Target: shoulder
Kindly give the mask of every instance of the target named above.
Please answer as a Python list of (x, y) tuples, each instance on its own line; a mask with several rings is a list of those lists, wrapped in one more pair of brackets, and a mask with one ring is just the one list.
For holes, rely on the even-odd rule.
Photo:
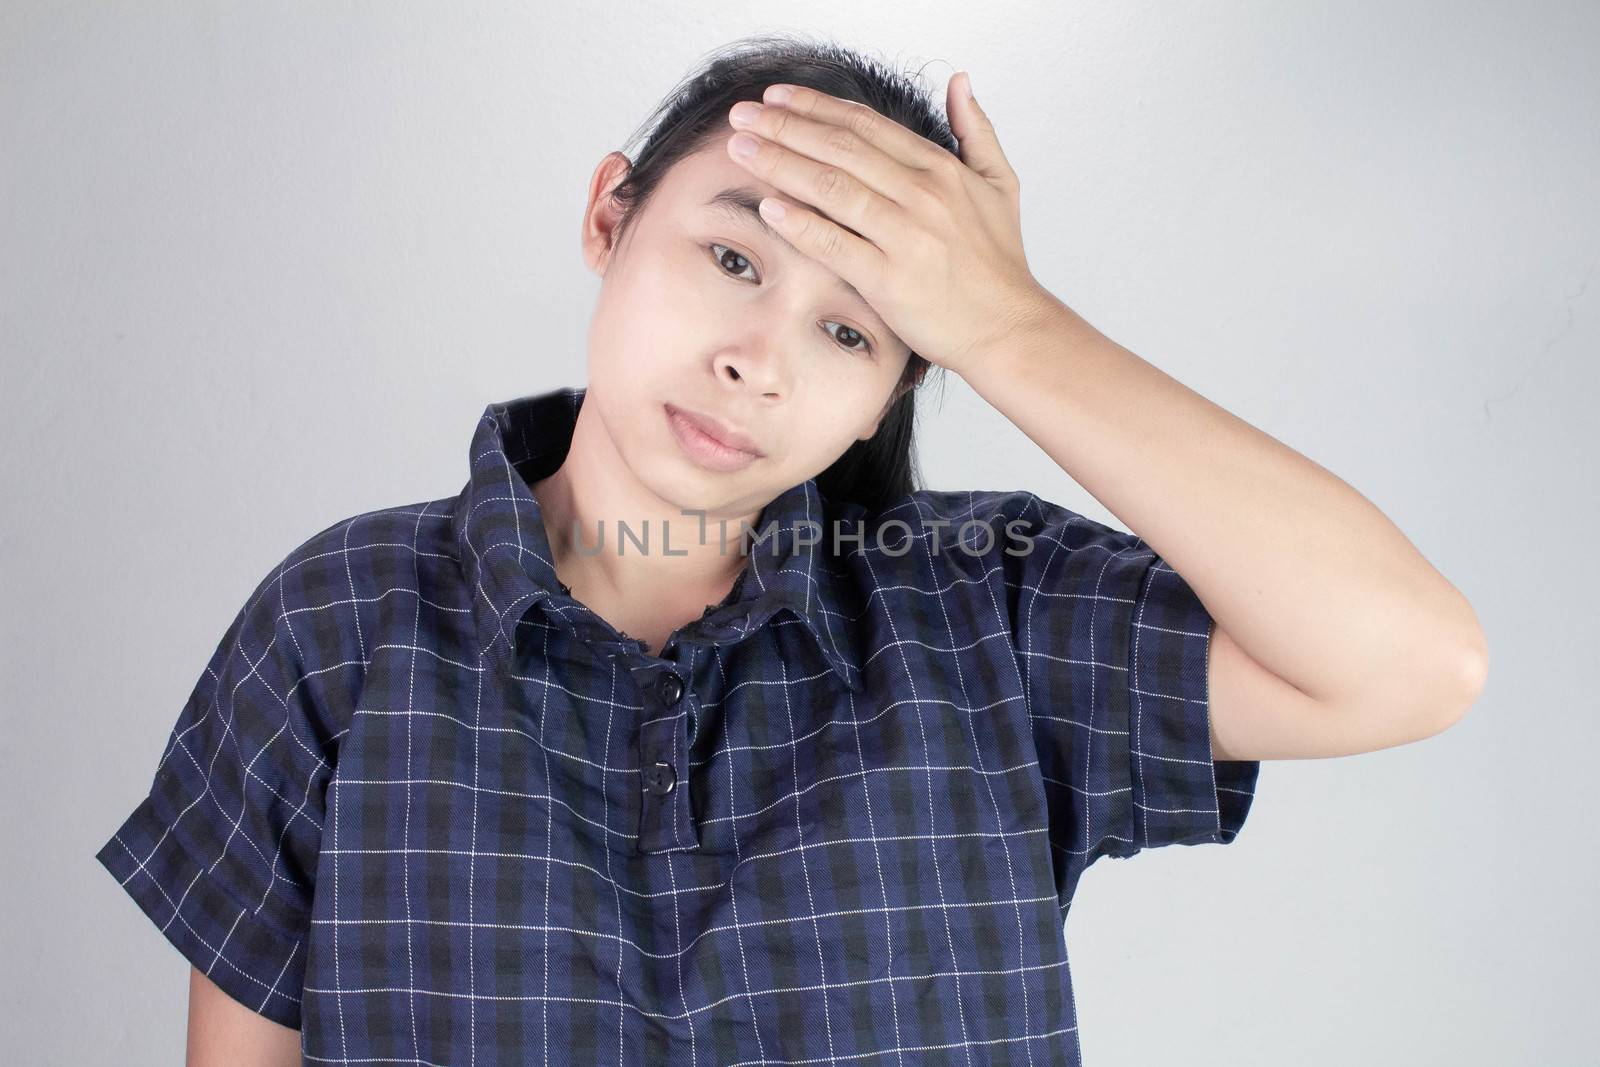
[(452, 497), (359, 512), (332, 522), (294, 544), (261, 580), (256, 592), (275, 587), (280, 598), (298, 608), (317, 606), (340, 594), (346, 597), (397, 576), (396, 564), (406, 564), (400, 574), (411, 574), (418, 559), (454, 558), (451, 536)]
[(906, 494), (875, 514), (868, 515), (861, 554), (885, 580), (911, 581), (931, 575), (941, 588), (952, 582), (1002, 581), (1011, 585), (1071, 581), (1062, 571), (1077, 571), (1114, 557), (1117, 566), (1148, 567), (1156, 554), (1136, 534), (1108, 525), (1024, 489), (918, 490)]
[(924, 610), (929, 595), (965, 595), (976, 592), (977, 586), (995, 580), (1001, 571), (996, 559), (1003, 547), (1007, 522), (1019, 515), (1037, 513), (1032, 494), (1022, 490), (942, 490), (918, 489), (903, 494), (875, 511), (850, 503), (831, 512), (847, 582), (867, 606), (875, 603), (885, 610)]
[(233, 624), (243, 648), (271, 649), (283, 675), (319, 688), (336, 687), (326, 695), (335, 704), (348, 702), (360, 690), (373, 648), (385, 641), (395, 601), (414, 600), (421, 587), (437, 588), (438, 583), (427, 578), (444, 568), (456, 575), (450, 524), (452, 499), (446, 498), (365, 511), (344, 517), (302, 538), (260, 574)]
[(915, 521), (925, 518), (945, 519), (960, 522), (972, 521), (985, 522), (997, 513), (1015, 513), (1026, 509), (1036, 497), (1027, 490), (970, 489), (954, 490), (918, 489), (905, 494), (879, 512), (876, 517), (881, 521)]
[(1085, 525), (1096, 532), (1107, 528), (1025, 489), (921, 490), (906, 494), (872, 517), (876, 540), (872, 543), (890, 546), (910, 540), (917, 556), (992, 563), (1032, 549), (1035, 538), (1059, 539), (1070, 526)]
[(1037, 532), (1076, 524), (1099, 525), (1067, 508), (1049, 501), (1026, 489), (989, 489), (935, 490), (919, 489), (906, 494), (871, 517), (875, 525), (892, 529), (897, 522), (910, 526), (920, 537), (935, 529), (947, 532), (939, 540), (940, 544), (959, 542), (976, 549), (984, 539), (985, 531)]
[(1091, 518), (1025, 489), (1007, 490), (915, 491), (883, 514), (915, 521), (943, 520), (956, 532), (959, 544), (977, 551), (986, 531), (1000, 534), (1008, 540), (1025, 543), (1039, 537), (1054, 541), (1069, 541), (1073, 544), (1114, 541), (1130, 547), (1141, 543), (1139, 536)]

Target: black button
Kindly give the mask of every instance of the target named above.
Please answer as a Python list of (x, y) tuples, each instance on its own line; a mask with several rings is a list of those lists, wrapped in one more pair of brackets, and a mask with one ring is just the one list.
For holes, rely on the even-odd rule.
[(658, 795), (665, 795), (671, 792), (674, 787), (676, 779), (675, 772), (671, 764), (658, 761), (646, 768), (645, 775), (646, 783), (651, 793)]
[(662, 675), (657, 686), (658, 695), (662, 703), (669, 707), (674, 705), (681, 699), (683, 692), (683, 684), (675, 673), (667, 672)]

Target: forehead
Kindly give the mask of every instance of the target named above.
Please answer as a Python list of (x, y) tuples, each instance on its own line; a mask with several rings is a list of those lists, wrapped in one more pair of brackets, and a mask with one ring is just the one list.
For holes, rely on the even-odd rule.
[(699, 149), (684, 156), (673, 166), (662, 185), (672, 185), (679, 195), (690, 196), (698, 194), (702, 200), (716, 189), (744, 185), (756, 190), (763, 196), (782, 195), (779, 189), (755, 176), (750, 170), (732, 160), (727, 153), (727, 142), (735, 131), (729, 126), (722, 135), (716, 136)]

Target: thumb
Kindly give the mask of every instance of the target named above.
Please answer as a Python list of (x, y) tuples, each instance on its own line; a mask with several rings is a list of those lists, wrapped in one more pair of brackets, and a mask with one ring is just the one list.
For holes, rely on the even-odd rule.
[(1012, 176), (1011, 168), (1002, 151), (994, 127), (972, 95), (970, 73), (962, 71), (950, 79), (947, 89), (947, 114), (952, 130), (959, 143), (959, 156), (966, 165), (985, 178), (993, 180), (1005, 180)]

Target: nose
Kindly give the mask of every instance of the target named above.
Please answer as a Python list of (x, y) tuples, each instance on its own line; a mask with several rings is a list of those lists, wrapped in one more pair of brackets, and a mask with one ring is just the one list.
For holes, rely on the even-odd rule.
[(714, 368), (720, 383), (726, 388), (756, 396), (765, 401), (776, 401), (786, 394), (787, 384), (785, 378), (786, 373), (781, 357), (769, 346), (758, 342), (748, 346), (719, 353), (714, 360)]

